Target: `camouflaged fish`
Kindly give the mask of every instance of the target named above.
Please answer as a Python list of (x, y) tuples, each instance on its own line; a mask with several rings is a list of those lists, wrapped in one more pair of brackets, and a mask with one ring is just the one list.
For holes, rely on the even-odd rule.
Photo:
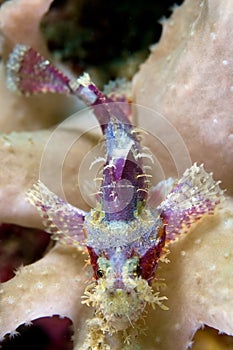
[(155, 280), (157, 266), (160, 260), (164, 259), (168, 246), (183, 234), (188, 232), (191, 226), (205, 215), (212, 215), (223, 198), (223, 193), (218, 182), (213, 181), (212, 174), (207, 174), (203, 167), (196, 164), (186, 170), (182, 177), (174, 183), (169, 194), (156, 208), (153, 204), (158, 188), (149, 188), (148, 176), (144, 163), (143, 151), (137, 132), (131, 124), (128, 111), (123, 110), (114, 97), (103, 93), (96, 87), (87, 74), (74, 81), (68, 78), (49, 61), (32, 48), (18, 44), (9, 58), (7, 65), (7, 81), (10, 89), (28, 95), (44, 92), (71, 94), (79, 98), (92, 108), (101, 128), (105, 142), (105, 160), (97, 205), (88, 213), (76, 208), (53, 193), (40, 181), (28, 192), (28, 199), (38, 210), (44, 221), (46, 229), (54, 238), (88, 252), (93, 270), (93, 279), (83, 295), (83, 303), (96, 309), (94, 318), (88, 321), (88, 335), (82, 349), (110, 349), (105, 337), (121, 331), (126, 337), (131, 328), (139, 329), (138, 322), (143, 316), (147, 305), (152, 306), (158, 305), (162, 308), (167, 309), (163, 302), (167, 297), (160, 296), (158, 291), (154, 291), (152, 285)]

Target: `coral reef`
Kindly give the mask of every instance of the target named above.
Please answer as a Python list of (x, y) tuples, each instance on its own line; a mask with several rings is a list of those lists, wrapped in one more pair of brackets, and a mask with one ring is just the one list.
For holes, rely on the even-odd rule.
[[(158, 111), (171, 121), (182, 136), (194, 161), (203, 162), (208, 170), (212, 170), (216, 178), (221, 179), (230, 196), (233, 190), (232, 171), (232, 81), (232, 51), (231, 40), (233, 28), (231, 19), (232, 1), (208, 0), (201, 1), (187, 0), (182, 6), (175, 9), (173, 14), (163, 25), (163, 34), (160, 42), (153, 47), (151, 55), (143, 65), (133, 81), (134, 101)], [(217, 215), (200, 222), (187, 237), (173, 244), (169, 257), (170, 263), (160, 265), (158, 273), (160, 278), (164, 278), (167, 286), (162, 292), (168, 297), (169, 311), (148, 308), (147, 324), (148, 328), (146, 335), (140, 335), (138, 341), (143, 349), (154, 350), (187, 349), (191, 344), (195, 332), (205, 324), (233, 336), (232, 271), (233, 198), (228, 196)], [(0, 174), (0, 221), (36, 228), (43, 228), (38, 213), (25, 201), (25, 193), (38, 178), (43, 150), (52, 133), (52, 129), (32, 131), (53, 126), (78, 105), (71, 99), (54, 96), (36, 96), (32, 97), (16, 96), (5, 88), (4, 62), (1, 68), (0, 100), (1, 104), (0, 127), (3, 134), (0, 141), (0, 156), (2, 163)], [(85, 257), (71, 247), (64, 247), (56, 244), (41, 260), (19, 269), (15, 277), (0, 286), (0, 338), (7, 333), (14, 335), (14, 330), (20, 325), (37, 318), (57, 314), (68, 317), (73, 321), (75, 350), (79, 348), (86, 336), (86, 320), (93, 312), (80, 302), (87, 282), (92, 277), (88, 267), (84, 268)], [(5, 61), (9, 52), (16, 43), (32, 44), (44, 54), (49, 55), (39, 29), (40, 21), (52, 1), (12, 0), (3, 5), (0, 10), (0, 24), (3, 41), (2, 56)], [(76, 188), (76, 172), (82, 158), (97, 140), (95, 136), (82, 139), (71, 151), (63, 169), (64, 194), (69, 202), (83, 209), (88, 208)], [(46, 176), (54, 192), (62, 196), (61, 190), (53, 180), (56, 169), (55, 165), (60, 159), (57, 145), (68, 142), (74, 130), (62, 130), (51, 152), (51, 169)], [(169, 167), (167, 159), (157, 145), (149, 144), (153, 152), (160, 160), (167, 175), (174, 175), (174, 169)], [(113, 337), (111, 349), (121, 349), (120, 340)], [(79, 132), (85, 130), (85, 125), (80, 125)], [(12, 130), (21, 131), (9, 134)], [(31, 21), (25, 21), (25, 15)]]
[(3, 132), (35, 130), (52, 126), (57, 122), (61, 120), (66, 116), (80, 108), (76, 101), (69, 98), (53, 95), (35, 96), (29, 99), (23, 96), (19, 96), (9, 91), (6, 87), (5, 81), (4, 62), (7, 58), (9, 53), (17, 43), (22, 43), (30, 45), (49, 56), (40, 28), (40, 23), (43, 16), (48, 10), (52, 0), (36, 1), (30, 2), (27, 0), (17, 0), (15, 1), (8, 1), (1, 6), (0, 17), (1, 49), (1, 55), (3, 60), (0, 65), (0, 101), (1, 105), (0, 126), (0, 130)]
[[(233, 167), (233, 133), (232, 110), (233, 80), (231, 72), (233, 64), (231, 38), (233, 34), (232, 16), (233, 6), (232, 1), (208, 0), (200, 1), (186, 0), (182, 6), (176, 8), (173, 14), (163, 25), (163, 31), (161, 39), (158, 44), (152, 46), (150, 55), (134, 78), (133, 83), (133, 90), (134, 100), (137, 104), (146, 106), (160, 113), (175, 126), (182, 137), (190, 153), (192, 161), (204, 162), (208, 171), (213, 171), (216, 177), (222, 179), (224, 187), (228, 189), (229, 193), (233, 194), (233, 183), (232, 179)], [(156, 143), (150, 145), (157, 157), (161, 159), (168, 174), (172, 175), (172, 171), (167, 164), (167, 158), (160, 146)], [(177, 144), (173, 143), (174, 149)]]
[[(25, 199), (25, 191), (36, 182), (39, 176), (40, 168), (40, 164), (46, 142), (48, 141), (52, 134), (51, 129), (31, 132), (15, 132), (8, 134), (3, 134), (0, 139), (0, 153), (2, 168), (0, 175), (0, 218), (1, 222), (5, 222), (12, 223), (29, 227), (38, 227), (43, 228), (34, 210)], [(62, 191), (55, 182), (57, 167), (55, 166), (61, 162), (60, 155), (62, 154), (57, 151), (61, 141), (65, 149), (71, 138), (77, 135), (80, 129), (76, 131), (72, 130), (68, 131), (62, 130), (58, 133), (56, 142), (52, 143), (52, 147), (49, 149), (50, 153), (50, 157), (48, 171), (45, 181), (52, 183), (52, 187), (55, 192), (61, 195), (63, 191), (69, 201), (74, 204), (84, 209), (88, 207), (84, 202), (77, 187), (77, 178), (76, 169), (79, 165), (79, 161), (92, 146), (94, 141), (90, 139), (80, 139), (72, 148), (67, 156), (66, 160), (63, 167), (63, 179), (64, 185)]]
[[(232, 65), (232, 47), (229, 41), (233, 32), (232, 19), (233, 5), (231, 1), (222, 2), (217, 0), (196, 1), (186, 0), (182, 6), (175, 9), (171, 17), (163, 23), (163, 30), (161, 40), (151, 48), (151, 53), (145, 63), (141, 65), (140, 69), (133, 79), (133, 94), (135, 102), (157, 111), (173, 124), (181, 135), (190, 153), (192, 161), (204, 162), (208, 170), (213, 171), (215, 176), (222, 179), (223, 185), (231, 196), (233, 192), (233, 161), (233, 139), (232, 102), (233, 82), (231, 73)], [(218, 279), (232, 251), (225, 248), (220, 236), (227, 234), (229, 243), (233, 232), (231, 205), (232, 207), (232, 196), (226, 204), (226, 209), (230, 215), (222, 228), (222, 231), (218, 231), (218, 224), (213, 230), (206, 245), (202, 245), (209, 234), (204, 225), (202, 235), (198, 235), (202, 227), (197, 228), (189, 238), (190, 242), (186, 241), (196, 257), (194, 262), (187, 253), (185, 246), (176, 252), (176, 246), (170, 257), (172, 262), (174, 253), (177, 259), (177, 273), (189, 268), (189, 275), (192, 280), (190, 292), (184, 295), (183, 290), (189, 278), (183, 276), (181, 290), (175, 286), (170, 290), (168, 300), (178, 292), (174, 301), (177, 311), (172, 304), (172, 308), (176, 312), (166, 319), (168, 314), (156, 313), (159, 321), (159, 327), (157, 336), (160, 343), (159, 348), (169, 349), (173, 348), (184, 349), (188, 347), (188, 339), (191, 340), (196, 330), (205, 324), (232, 335), (232, 305), (225, 308), (226, 302), (230, 300), (230, 275), (228, 275), (229, 280), (222, 284)], [(149, 143), (150, 147), (164, 165), (166, 173), (172, 175), (176, 169), (171, 167), (166, 154), (159, 143)], [(202, 267), (206, 270), (200, 276), (199, 267), (206, 258), (210, 249), (213, 249), (213, 258), (208, 258)], [(171, 325), (171, 319), (180, 318), (184, 320)], [(203, 301), (209, 299), (209, 306), (203, 306)], [(164, 324), (169, 325), (169, 333), (163, 328)], [(178, 281), (173, 275), (171, 279), (171, 284)], [(171, 147), (176, 147), (175, 141), (171, 139)], [(215, 234), (219, 235), (216, 242), (212, 241)], [(210, 296), (205, 293), (215, 294), (215, 300)], [(196, 313), (196, 321), (190, 316)], [(215, 276), (207, 271), (214, 271)], [(203, 281), (206, 285), (202, 291)], [(137, 119), (140, 124), (140, 114)], [(230, 263), (227, 268), (229, 274)], [(170, 278), (166, 274), (166, 281)], [(194, 238), (197, 233), (198, 239)]]

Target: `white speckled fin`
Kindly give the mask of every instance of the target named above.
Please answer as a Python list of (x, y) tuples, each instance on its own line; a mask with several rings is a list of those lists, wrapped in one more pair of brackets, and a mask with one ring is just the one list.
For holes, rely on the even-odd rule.
[(211, 173), (207, 173), (202, 165), (199, 166), (195, 163), (191, 168), (187, 169), (181, 178), (171, 192), (158, 208), (167, 225), (166, 228), (167, 241), (173, 241), (177, 239), (180, 234), (188, 232), (191, 226), (206, 215), (213, 215), (217, 207), (222, 201), (224, 197), (223, 195), (224, 191), (219, 186), (219, 182), (214, 181)]
[(85, 237), (83, 229), (83, 225), (86, 213), (83, 211), (76, 208), (63, 200), (56, 195), (47, 188), (42, 182), (38, 181), (27, 193), (27, 197), (29, 202), (36, 207), (41, 217), (46, 228), (46, 231), (52, 234), (52, 238), (61, 242), (68, 245), (72, 245), (81, 248), (85, 246)]
[(26, 45), (17, 44), (10, 55), (6, 65), (7, 71), (7, 85), (10, 90), (16, 92), (26, 95), (31, 95), (33, 94), (50, 92), (55, 93), (69, 94), (72, 92), (69, 85), (70, 79), (67, 77), (60, 71), (48, 60), (32, 48)]

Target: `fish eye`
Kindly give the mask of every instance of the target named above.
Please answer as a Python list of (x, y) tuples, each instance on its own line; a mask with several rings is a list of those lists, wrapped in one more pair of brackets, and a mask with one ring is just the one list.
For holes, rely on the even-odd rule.
[(98, 269), (96, 273), (96, 274), (98, 278), (102, 278), (104, 275), (104, 271), (102, 269)]
[(140, 277), (142, 272), (142, 268), (141, 268), (140, 264), (137, 264), (136, 268), (135, 269), (135, 277)]
[(139, 264), (137, 264), (133, 270), (132, 273), (132, 277), (134, 278), (142, 276), (141, 275), (141, 268)]

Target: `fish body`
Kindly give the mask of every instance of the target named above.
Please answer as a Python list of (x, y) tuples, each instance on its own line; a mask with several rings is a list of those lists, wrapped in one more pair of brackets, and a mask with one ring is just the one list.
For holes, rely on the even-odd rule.
[(190, 227), (206, 215), (212, 215), (223, 199), (223, 193), (218, 182), (214, 181), (212, 175), (207, 173), (202, 165), (195, 164), (185, 172), (181, 178), (174, 182), (170, 192), (157, 207), (153, 207), (153, 193), (163, 186), (149, 188), (148, 174), (144, 162), (145, 154), (136, 130), (132, 124), (129, 115), (130, 107), (124, 109), (121, 104), (99, 90), (86, 74), (74, 81), (68, 78), (49, 61), (33, 49), (24, 45), (17, 45), (9, 58), (7, 65), (7, 79), (9, 88), (25, 95), (49, 92), (75, 95), (92, 108), (103, 133), (105, 148), (105, 159), (96, 207), (92, 208), (89, 213), (75, 207), (60, 198), (39, 181), (28, 192), (28, 199), (38, 210), (43, 219), (47, 231), (56, 239), (68, 245), (72, 245), (88, 253), (93, 270), (93, 279), (84, 292), (83, 303), (93, 307), (95, 311), (94, 319), (89, 321), (89, 334), (83, 349), (97, 349), (94, 344), (97, 338), (101, 349), (108, 349), (104, 337), (120, 331), (125, 332), (139, 324), (148, 305), (154, 307), (158, 305), (164, 309), (168, 308), (162, 303), (167, 299), (153, 289), (158, 264), (165, 256), (171, 243), (190, 231)]

